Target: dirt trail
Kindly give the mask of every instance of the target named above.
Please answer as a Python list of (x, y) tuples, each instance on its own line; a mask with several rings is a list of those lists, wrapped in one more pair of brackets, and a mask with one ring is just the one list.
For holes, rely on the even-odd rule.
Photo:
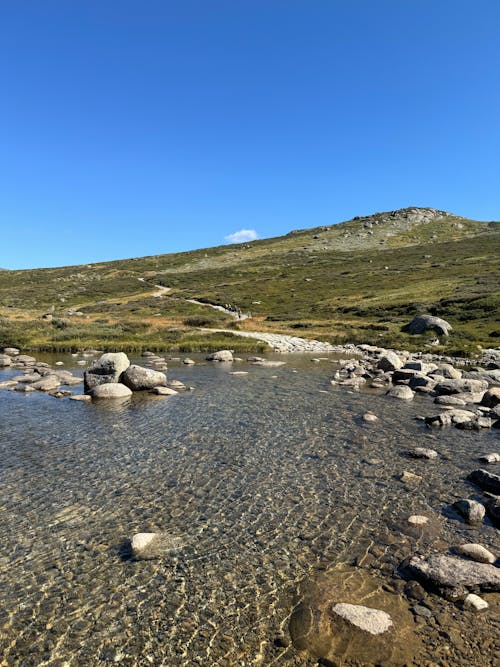
[[(280, 352), (301, 352), (324, 353), (335, 351), (335, 347), (328, 343), (315, 340), (310, 340), (288, 335), (263, 332), (246, 332), (227, 329), (204, 328), (199, 331), (210, 333), (230, 333), (238, 336), (256, 339), (266, 342), (273, 349)], [(248, 318), (248, 315), (242, 314), (241, 317), (233, 311), (219, 305), (204, 302), (194, 299), (186, 299), (187, 302), (198, 305), (211, 308), (222, 312), (235, 320), (241, 321)], [(169, 292), (171, 288), (158, 285), (153, 285), (159, 289), (151, 296), (160, 297)], [(144, 278), (138, 278), (139, 281), (147, 284)]]

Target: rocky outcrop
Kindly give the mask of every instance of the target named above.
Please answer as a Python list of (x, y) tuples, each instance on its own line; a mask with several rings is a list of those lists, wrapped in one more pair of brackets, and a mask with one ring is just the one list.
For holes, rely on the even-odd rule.
[(120, 381), (133, 391), (151, 390), (155, 387), (166, 386), (167, 378), (165, 373), (155, 370), (146, 368), (136, 365), (131, 365), (120, 375)]
[(84, 374), (84, 387), (85, 393), (100, 385), (110, 383), (117, 383), (121, 375), (130, 365), (130, 361), (125, 353), (104, 353)]

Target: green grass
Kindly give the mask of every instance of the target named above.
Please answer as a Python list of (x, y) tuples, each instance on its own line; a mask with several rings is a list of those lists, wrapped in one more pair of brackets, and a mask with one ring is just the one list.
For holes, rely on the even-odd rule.
[[(99, 347), (109, 349), (207, 350), (230, 345), (222, 334), (202, 334), (197, 328), (240, 328), (288, 333), (337, 342), (366, 342), (408, 348), (422, 346), (427, 338), (411, 336), (400, 329), (417, 313), (430, 312), (448, 320), (455, 329), (443, 349), (475, 350), (477, 345), (498, 347), (500, 330), (498, 319), (500, 300), (500, 224), (481, 223), (450, 216), (415, 225), (409, 224), (404, 210), (394, 215), (384, 213), (332, 226), (292, 232), (286, 236), (237, 245), (73, 267), (0, 272), (0, 345), (17, 345), (32, 349), (74, 349), (78, 347)], [(219, 311), (185, 301), (190, 297), (216, 304), (232, 303), (253, 314), (254, 320), (238, 324)], [(258, 349), (262, 344), (231, 336), (231, 349)], [(160, 299), (151, 296), (161, 283), (173, 289)], [(40, 318), (50, 309), (54, 319), (48, 323)], [(82, 316), (68, 314), (68, 309), (78, 310)]]

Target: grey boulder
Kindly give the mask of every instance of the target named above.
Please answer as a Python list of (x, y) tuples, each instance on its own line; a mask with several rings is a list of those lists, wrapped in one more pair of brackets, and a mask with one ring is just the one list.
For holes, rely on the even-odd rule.
[(481, 488), (496, 495), (500, 495), (500, 476), (483, 469), (477, 469), (468, 475), (468, 479)]
[(121, 375), (130, 365), (129, 359), (125, 353), (105, 353), (97, 360), (93, 364), (84, 374), (84, 391), (87, 392), (100, 385), (108, 383), (117, 383)]
[(227, 362), (233, 362), (233, 353), (229, 350), (221, 350), (213, 353), (207, 356), (206, 359), (210, 361)]
[(421, 334), (429, 330), (433, 331), (438, 335), (447, 336), (452, 329), (452, 327), (449, 323), (442, 319), (431, 315), (418, 315), (406, 326), (410, 334)]
[(166, 386), (167, 378), (165, 373), (155, 370), (142, 367), (138, 365), (131, 365), (121, 374), (120, 381), (133, 391), (151, 390), (155, 387)]

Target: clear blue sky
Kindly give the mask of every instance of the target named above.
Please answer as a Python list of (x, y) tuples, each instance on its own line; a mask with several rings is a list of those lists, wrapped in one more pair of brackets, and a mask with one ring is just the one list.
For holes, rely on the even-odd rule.
[(500, 1), (490, 0), (2, 0), (0, 10), (0, 267), (17, 268), (71, 264), (205, 247), (224, 243), (224, 237), (241, 229), (255, 230), (260, 237), (279, 235), (293, 229), (333, 223), (359, 215), (413, 205), (437, 207), (482, 220), (500, 219)]

